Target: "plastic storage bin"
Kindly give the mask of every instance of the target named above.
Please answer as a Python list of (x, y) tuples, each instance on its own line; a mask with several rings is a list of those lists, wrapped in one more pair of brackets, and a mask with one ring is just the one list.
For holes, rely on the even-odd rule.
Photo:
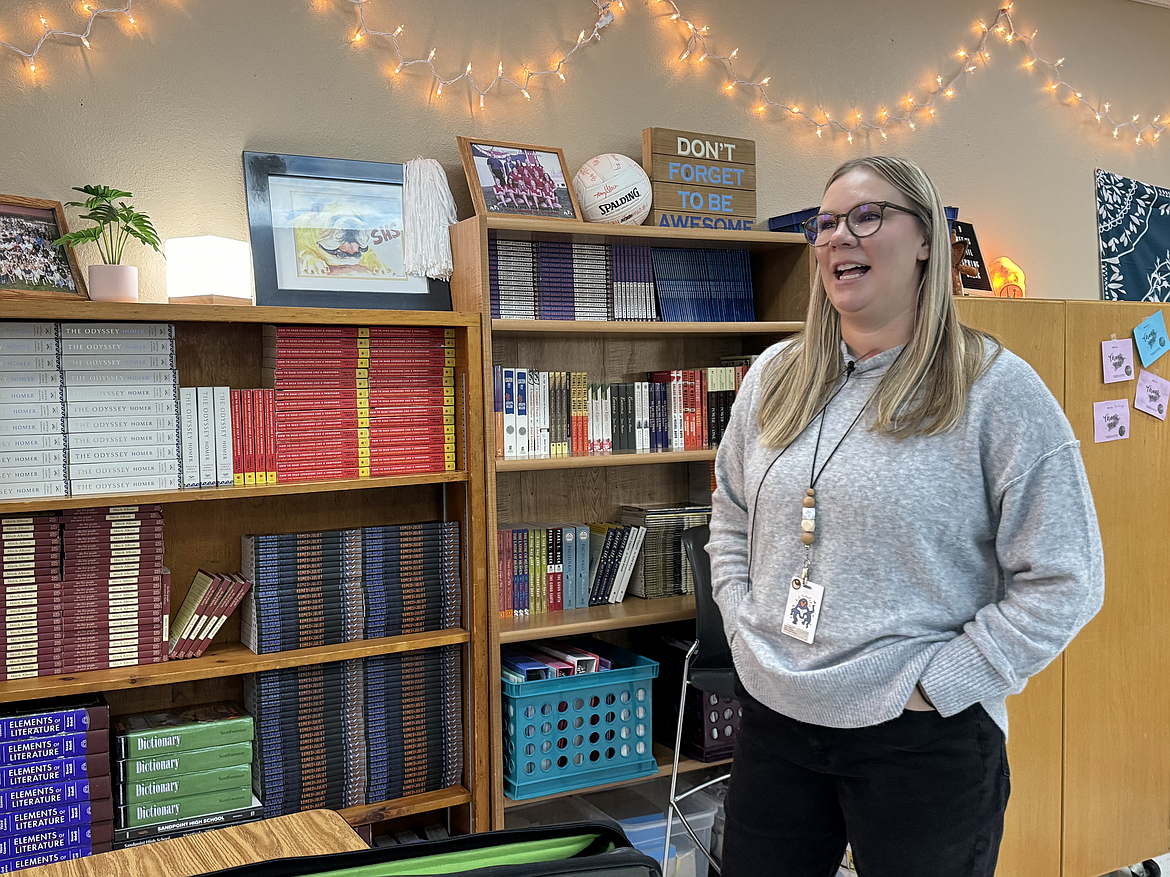
[[(625, 788), (582, 795), (585, 801), (619, 823), (632, 844), (661, 863), (665, 836), (667, 798), (669, 794), (669, 778), (639, 785), (635, 790)], [(671, 843), (675, 850), (678, 877), (699, 877), (706, 874), (706, 857), (695, 846), (677, 818), (672, 822)], [(717, 807), (716, 802), (702, 792), (696, 792), (682, 802), (680, 806), (700, 842), (709, 849), (711, 832)]]
[(554, 825), (572, 822), (592, 821), (611, 818), (586, 802), (579, 796), (568, 796), (517, 807), (510, 807), (505, 810), (505, 829), (524, 828), (533, 826)]
[(511, 799), (518, 800), (656, 774), (658, 768), (652, 752), (652, 681), (659, 671), (657, 662), (597, 640), (580, 640), (575, 644), (611, 660), (613, 670), (523, 683), (503, 682), (504, 791)]

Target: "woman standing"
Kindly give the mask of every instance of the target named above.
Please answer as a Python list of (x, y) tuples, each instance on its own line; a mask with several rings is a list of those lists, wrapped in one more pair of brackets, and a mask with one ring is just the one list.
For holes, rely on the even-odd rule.
[(714, 596), (721, 607), (742, 689), (743, 713), (728, 796), (724, 877), (830, 877), (850, 841), (860, 877), (989, 877), (994, 873), (1009, 790), (1006, 699), (1059, 654), (1102, 604), (1104, 572), (1100, 535), (1077, 441), (1058, 404), (1031, 368), (988, 336), (960, 324), (952, 301), (948, 230), (940, 197), (927, 175), (909, 161), (876, 156), (847, 162), (831, 176), (819, 213), (805, 224), (819, 266), (803, 334), (764, 353), (745, 379), (717, 457), (710, 542)]

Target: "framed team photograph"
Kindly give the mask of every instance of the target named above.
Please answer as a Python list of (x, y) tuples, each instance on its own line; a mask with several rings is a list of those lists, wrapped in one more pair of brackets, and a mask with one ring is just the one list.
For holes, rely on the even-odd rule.
[(526, 144), (458, 137), (459, 149), (477, 214), (514, 215), (554, 219), (581, 220), (581, 210), (571, 186), (563, 154), (560, 149)]
[(62, 203), (55, 201), (0, 195), (0, 300), (33, 298), (63, 300), (88, 300), (88, 294), (72, 247), (53, 243), (68, 231)]
[(265, 153), (243, 152), (243, 158), (257, 305), (418, 310), (451, 310), (449, 283), (406, 274), (405, 265), (403, 206), (403, 167), (398, 164)]

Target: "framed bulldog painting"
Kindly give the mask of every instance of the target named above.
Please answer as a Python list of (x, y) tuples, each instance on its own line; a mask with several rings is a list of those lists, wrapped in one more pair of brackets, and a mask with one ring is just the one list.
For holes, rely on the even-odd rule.
[(257, 305), (418, 310), (451, 310), (449, 283), (406, 274), (403, 233), (403, 167), (397, 164), (265, 153), (243, 152), (249, 226), (255, 275)]

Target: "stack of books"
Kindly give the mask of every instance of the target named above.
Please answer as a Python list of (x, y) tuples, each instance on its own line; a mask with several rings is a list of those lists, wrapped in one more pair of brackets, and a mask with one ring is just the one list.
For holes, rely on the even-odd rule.
[(463, 772), (462, 655), (457, 645), (320, 665), (285, 668), (245, 676), (245, 706), (256, 718), (255, 791), (263, 799), (265, 818), (312, 808), (337, 808), (377, 802), (442, 789), (458, 783)]
[(240, 605), (252, 584), (240, 574), (212, 574), (202, 570), (198, 570), (172, 625), (168, 645), (168, 660), (200, 657), (235, 609)]
[(57, 322), (0, 322), (0, 499), (24, 499), (69, 495), (65, 455), (65, 404), (59, 361), (60, 351)]
[(9, 712), (0, 717), (0, 873), (74, 859), (110, 850), (113, 834), (113, 810), (109, 745), (109, 707), (99, 698), (44, 700), (33, 710)]
[(163, 565), (163, 520), (160, 505), (67, 510), (62, 513), (62, 577), (66, 596), (61, 607), (62, 622), (76, 624), (76, 646), (71, 649), (67, 639), (61, 660), (67, 672), (103, 667), (158, 663), (167, 660), (169, 625), (169, 572)]
[(653, 270), (661, 315), (664, 321), (755, 321), (755, 313), (751, 270), (750, 251), (744, 250), (654, 248), (652, 252)]
[(652, 321), (755, 321), (750, 252), (736, 249), (684, 249), (490, 239), (489, 244), (489, 293), (492, 318), (505, 319)]
[(454, 430), (454, 330), (435, 327), (374, 327), (266, 326), (264, 330), (263, 373), (266, 385), (275, 390), (276, 470), (278, 481), (372, 477), (417, 472), (451, 471), (455, 469)]
[(205, 487), (230, 486), (236, 483), (235, 450), (236, 414), (231, 405), (232, 395), (237, 392), (225, 386), (215, 387), (184, 387), (179, 390), (179, 404), (182, 447), (181, 471), (183, 487)]
[(647, 381), (591, 383), (586, 373), (542, 371), (499, 365), (493, 367), (497, 455), (509, 459), (655, 452), (673, 450), (696, 450), (718, 446), (726, 430), (735, 396), (753, 357), (726, 357), (722, 366), (708, 368), (664, 370), (647, 373)]
[(635, 565), (628, 588), (630, 594), (649, 599), (694, 593), (694, 580), (690, 565), (681, 542), (681, 535), (684, 530), (710, 523), (711, 506), (692, 503), (679, 504), (623, 505), (621, 520), (623, 524), (644, 527), (646, 531), (642, 555)]
[[(277, 478), (275, 412), (275, 392), (270, 389), (232, 389), (230, 393), (231, 434), (234, 484), (241, 485), (275, 483)], [(284, 400), (294, 406), (306, 402), (296, 392)]]
[(499, 588), (497, 599), (500, 617), (542, 614), (622, 602), (628, 589), (646, 532), (646, 527), (607, 523), (571, 524), (500, 524), (497, 534)]
[(231, 704), (217, 703), (178, 710), (119, 718), (114, 722), (114, 738), (117, 810), (114, 843), (120, 847), (143, 841), (162, 840), (188, 833), (256, 819), (260, 814), (260, 802), (253, 797), (251, 764), (254, 729), (253, 718)]
[(589, 645), (589, 639), (577, 643), (552, 639), (520, 645), (506, 646), (501, 650), (501, 677), (506, 682), (519, 683), (601, 672), (613, 669), (610, 659), (583, 648), (581, 644)]
[(489, 243), (489, 284), (491, 311), (493, 318), (600, 321), (652, 321), (658, 318), (650, 247), (643, 247), (544, 241), (535, 242), (491, 239)]
[(4, 549), (3, 590), (7, 608), (3, 624), (6, 679), (60, 674), (165, 661), (169, 611), (169, 572), (163, 565), (162, 517), (159, 506), (80, 509), (0, 520)]
[(460, 562), (461, 537), (458, 521), (415, 524), (294, 534), (244, 536), (242, 548), (243, 576), (255, 585), (245, 597), (241, 624), (241, 641), (256, 654), (457, 627), (461, 624), (462, 588)]
[(174, 325), (162, 323), (64, 323), (60, 324), (60, 362), (65, 390), (69, 485), (72, 495), (177, 489), (180, 485), (180, 430), (178, 376), (175, 360)]

